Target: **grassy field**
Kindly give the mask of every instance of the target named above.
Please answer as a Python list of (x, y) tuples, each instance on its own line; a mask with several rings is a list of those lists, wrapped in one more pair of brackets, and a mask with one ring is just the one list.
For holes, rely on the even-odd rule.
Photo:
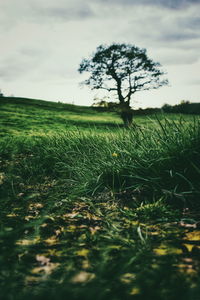
[(0, 290), (1, 300), (26, 299), (80, 299), (119, 300), (123, 299), (198, 300), (200, 292), (200, 224), (199, 220), (200, 212), (200, 126), (198, 117), (171, 115), (136, 117), (133, 128), (124, 129), (118, 116), (114, 113), (98, 112), (91, 108), (27, 99), (1, 98), (0, 103), (1, 140), (0, 145), (0, 217), (1, 222), (0, 235)]
[(67, 104), (50, 102), (46, 101), (21, 98), (12, 98), (2, 97), (0, 101), (1, 119), (0, 117), (1, 136), (10, 135), (44, 135), (47, 133), (55, 134), (57, 132), (76, 129), (87, 130), (95, 127), (103, 131), (106, 127), (110, 127), (114, 128), (123, 124), (116, 114), (104, 112), (105, 113), (99, 113), (90, 107), (78, 106)]

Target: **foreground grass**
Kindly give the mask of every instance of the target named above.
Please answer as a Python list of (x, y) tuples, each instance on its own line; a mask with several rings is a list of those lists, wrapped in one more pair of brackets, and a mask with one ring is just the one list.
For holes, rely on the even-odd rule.
[(198, 121), (191, 122), (157, 121), (153, 131), (140, 125), (131, 130), (119, 130), (103, 135), (91, 130), (86, 132), (74, 131), (39, 137), (6, 137), (0, 142), (1, 160), (1, 233), (1, 294), (4, 299), (60, 299), (142, 299), (198, 299), (200, 290), (199, 274), (200, 238), (199, 224), (200, 166), (200, 129)]

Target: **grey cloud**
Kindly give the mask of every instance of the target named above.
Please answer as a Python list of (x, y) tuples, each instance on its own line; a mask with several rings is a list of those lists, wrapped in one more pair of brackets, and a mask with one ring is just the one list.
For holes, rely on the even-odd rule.
[(200, 35), (196, 33), (190, 32), (191, 33), (178, 32), (180, 33), (176, 32), (178, 33), (165, 33), (165, 35), (164, 35), (160, 38), (161, 42), (163, 39), (165, 42), (169, 42), (173, 41), (177, 42), (187, 40), (187, 41), (198, 38), (200, 37)]
[[(190, 32), (180, 32), (177, 30), (174, 31), (169, 29), (169, 31), (163, 29), (163, 31), (155, 33), (149, 37), (149, 35), (144, 33), (143, 36), (144, 38), (148, 39), (148, 37), (152, 39), (152, 38), (161, 44), (161, 43), (169, 46), (170, 48), (170, 43), (172, 47), (175, 42), (178, 48), (179, 47), (179, 43), (186, 41), (189, 42), (193, 40), (193, 39), (197, 39), (200, 38), (200, 33)], [(181, 43), (180, 46), (182, 46)]]
[(28, 48), (23, 48), (16, 51), (15, 55), (8, 55), (2, 59), (0, 61), (0, 78), (6, 81), (7, 80), (13, 80), (17, 79), (21, 77), (25, 77), (44, 62), (46, 56), (44, 51), (39, 49), (33, 49), (26, 47)]
[(67, 5), (63, 5), (59, 6), (60, 5), (48, 6), (42, 7), (41, 5), (37, 5), (33, 4), (31, 14), (33, 19), (37, 20), (40, 19), (44, 21), (48, 20), (67, 21), (77, 19), (86, 19), (94, 15), (93, 14), (93, 13), (89, 6), (80, 4), (78, 5), (70, 5), (72, 6)]
[[(129, 21), (120, 32), (118, 36), (120, 41), (121, 36), (125, 36), (128, 42), (136, 44), (141, 47), (147, 48), (153, 54), (152, 58), (159, 61), (164, 65), (170, 65), (191, 64), (197, 62), (199, 58), (200, 38), (200, 33), (199, 28), (200, 19), (198, 11), (200, 7), (195, 7), (195, 6), (185, 10), (168, 12), (160, 8), (155, 8), (149, 7), (145, 9), (141, 8), (130, 9), (126, 8), (127, 18)], [(157, 59), (154, 55), (156, 53), (158, 54)], [(136, 12), (133, 16), (132, 12)]]
[(199, 0), (98, 0), (98, 1), (102, 2), (101, 1), (114, 4), (131, 5), (146, 5), (161, 6), (172, 9), (179, 9), (189, 5), (195, 4), (199, 4)]
[(190, 65), (196, 63), (198, 60), (199, 59), (198, 54), (195, 50), (189, 50), (191, 51), (176, 49), (175, 48), (171, 49), (164, 48), (163, 50), (158, 50), (157, 53), (158, 60), (164, 65), (187, 65), (185, 64)]
[(47, 1), (35, 0), (7, 0), (4, 2), (0, 2), (0, 22), (1, 28), (12, 28), (18, 24), (25, 22), (41, 23), (56, 22), (66, 22), (72, 20), (82, 20), (90, 18), (94, 15), (92, 8), (88, 5), (87, 1), (83, 4), (80, 0), (68, 1), (61, 0), (56, 2), (52, 0)]
[(89, 17), (93, 15), (92, 12), (89, 7), (81, 7), (69, 9), (64, 8), (64, 9), (58, 7), (54, 7), (56, 8), (47, 9), (46, 14), (44, 11), (44, 15), (46, 15), (50, 17), (53, 17), (63, 19), (68, 19), (72, 17), (85, 18)]
[(151, 43), (155, 46), (162, 46), (173, 47), (176, 45), (177, 48), (184, 46), (185, 48), (187, 41), (187, 48), (189, 48), (194, 44), (200, 41), (200, 33), (199, 29), (200, 21), (200, 17), (194, 15), (198, 15), (198, 10), (195, 6), (192, 9), (176, 12), (169, 14), (164, 11), (160, 9), (154, 9), (150, 8), (144, 11), (143, 16), (139, 10), (139, 14), (143, 17), (137, 18), (133, 17), (129, 24), (129, 29), (127, 26), (130, 36), (133, 27), (134, 29), (134, 34), (144, 41)]
[[(164, 44), (167, 47), (182, 47), (185, 42), (189, 43), (183, 47), (188, 47), (196, 41), (200, 40), (200, 30), (199, 32), (200, 24), (200, 5), (194, 5), (182, 10), (174, 10), (168, 11), (162, 7), (171, 7), (173, 3), (176, 7), (189, 3), (191, 4), (200, 3), (200, 0), (175, 0), (171, 1), (163, 0), (142, 0), (138, 1), (134, 0), (112, 0), (108, 0), (108, 3), (113, 4), (112, 7), (108, 6), (104, 6), (104, 17), (115, 19), (118, 31), (114, 37), (114, 39), (118, 41), (123, 36), (130, 42), (136, 43), (140, 42), (144, 45), (143, 47), (155, 46), (163, 47)], [(124, 6), (124, 3), (129, 4), (133, 6)], [(119, 7), (115, 5), (116, 3), (123, 5)], [(163, 6), (153, 6), (157, 3)], [(119, 23), (117, 22), (117, 18), (119, 18)], [(136, 4), (142, 4), (137, 6)], [(146, 7), (145, 4), (149, 4)]]
[[(74, 78), (77, 74), (76, 69), (62, 59), (62, 55), (59, 56), (59, 51), (58, 53), (47, 50), (39, 48), (33, 48), (29, 47), (23, 47), (19, 49), (13, 54), (8, 55), (0, 59), (0, 79), (5, 82), (11, 82), (20, 79), (25, 79), (29, 78), (33, 82), (40, 82), (41, 80), (44, 82), (50, 80), (57, 80), (70, 79)], [(47, 56), (47, 51), (49, 52)]]
[(1, 63), (0, 74), (0, 78), (5, 81), (11, 80), (11, 81), (16, 79), (20, 77), (25, 73), (27, 73), (27, 64), (18, 64), (17, 62), (13, 61), (4, 61), (4, 63)]
[(180, 27), (184, 27), (189, 29), (196, 30), (199, 32), (200, 24), (200, 18), (199, 16), (195, 16), (188, 19), (185, 19), (185, 18), (178, 21), (177, 23), (178, 23)]
[(28, 57), (32, 58), (37, 57), (37, 60), (40, 56), (40, 58), (45, 57), (46, 53), (45, 49), (44, 48), (40, 49), (39, 49), (32, 47), (24, 47), (22, 48), (18, 51), (19, 55), (26, 57)]

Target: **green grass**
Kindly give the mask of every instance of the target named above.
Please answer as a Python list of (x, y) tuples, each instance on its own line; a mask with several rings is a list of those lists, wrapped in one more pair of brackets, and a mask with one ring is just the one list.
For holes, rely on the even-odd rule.
[[(0, 97), (0, 136), (4, 137), (8, 135), (13, 136), (19, 135), (40, 136), (48, 134), (54, 134), (61, 131), (78, 130), (84, 131), (93, 130), (104, 133), (108, 129), (112, 131), (117, 130), (123, 125), (121, 120), (117, 114), (113, 112), (105, 112), (97, 111), (95, 108), (61, 103), (50, 102), (46, 101), (22, 98), (18, 98)], [(152, 128), (152, 126), (157, 126), (158, 123), (154, 124), (155, 116), (148, 117), (135, 116), (134, 119), (137, 125), (144, 126), (148, 126)], [(176, 120), (180, 118), (176, 115), (172, 114), (167, 116), (169, 120)], [(187, 115), (184, 118), (185, 122), (190, 122), (192, 117)], [(161, 119), (165, 118), (165, 114), (158, 117)]]
[[(124, 129), (119, 126), (121, 122), (117, 115), (97, 112), (89, 108), (32, 100), (30, 99), (1, 99), (1, 114), (8, 117), (0, 124), (4, 130), (0, 143), (0, 185), (1, 189), (0, 214), (0, 241), (1, 253), (0, 290), (2, 299), (92, 299), (107, 300), (136, 299), (197, 300), (200, 292), (200, 266), (199, 262), (200, 250), (199, 214), (200, 178), (200, 128), (198, 118), (194, 119), (188, 115), (185, 120), (175, 115), (164, 115), (135, 118), (136, 125), (129, 129)], [(51, 125), (46, 121), (51, 116)], [(63, 122), (68, 119), (68, 126)]]
[(44, 135), (47, 133), (52, 133), (77, 128), (86, 130), (91, 127), (95, 127), (102, 131), (107, 127), (115, 127), (123, 123), (116, 114), (104, 112), (99, 114), (96, 110), (89, 107), (78, 106), (67, 104), (57, 103), (39, 100), (35, 100), (22, 98), (10, 98), (4, 97), (0, 99), (0, 118), (1, 136), (10, 135)]

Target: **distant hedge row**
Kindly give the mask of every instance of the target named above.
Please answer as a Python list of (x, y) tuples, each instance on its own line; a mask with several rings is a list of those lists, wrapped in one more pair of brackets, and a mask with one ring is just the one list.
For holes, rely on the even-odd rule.
[[(146, 115), (160, 113), (164, 112), (169, 113), (174, 113), (193, 114), (200, 114), (200, 103), (191, 103), (188, 101), (182, 101), (181, 103), (173, 106), (174, 105), (165, 104), (160, 108), (149, 108), (143, 109), (141, 108), (134, 110), (134, 115)], [(110, 103), (112, 104), (111, 106), (109, 102), (108, 104), (107, 102), (107, 106), (100, 106), (92, 107), (97, 111), (118, 111), (118, 104), (114, 103)]]
[(139, 109), (134, 112), (137, 115), (143, 115), (159, 113), (164, 112), (169, 113), (173, 113), (192, 114), (200, 114), (200, 103), (191, 103), (188, 101), (182, 101), (181, 103), (173, 106), (168, 104), (163, 105), (162, 108), (153, 108)]
[(162, 108), (163, 111), (169, 113), (176, 113), (193, 114), (200, 114), (200, 103), (191, 103), (188, 101), (182, 101), (180, 104), (172, 106), (168, 104), (165, 104)]

